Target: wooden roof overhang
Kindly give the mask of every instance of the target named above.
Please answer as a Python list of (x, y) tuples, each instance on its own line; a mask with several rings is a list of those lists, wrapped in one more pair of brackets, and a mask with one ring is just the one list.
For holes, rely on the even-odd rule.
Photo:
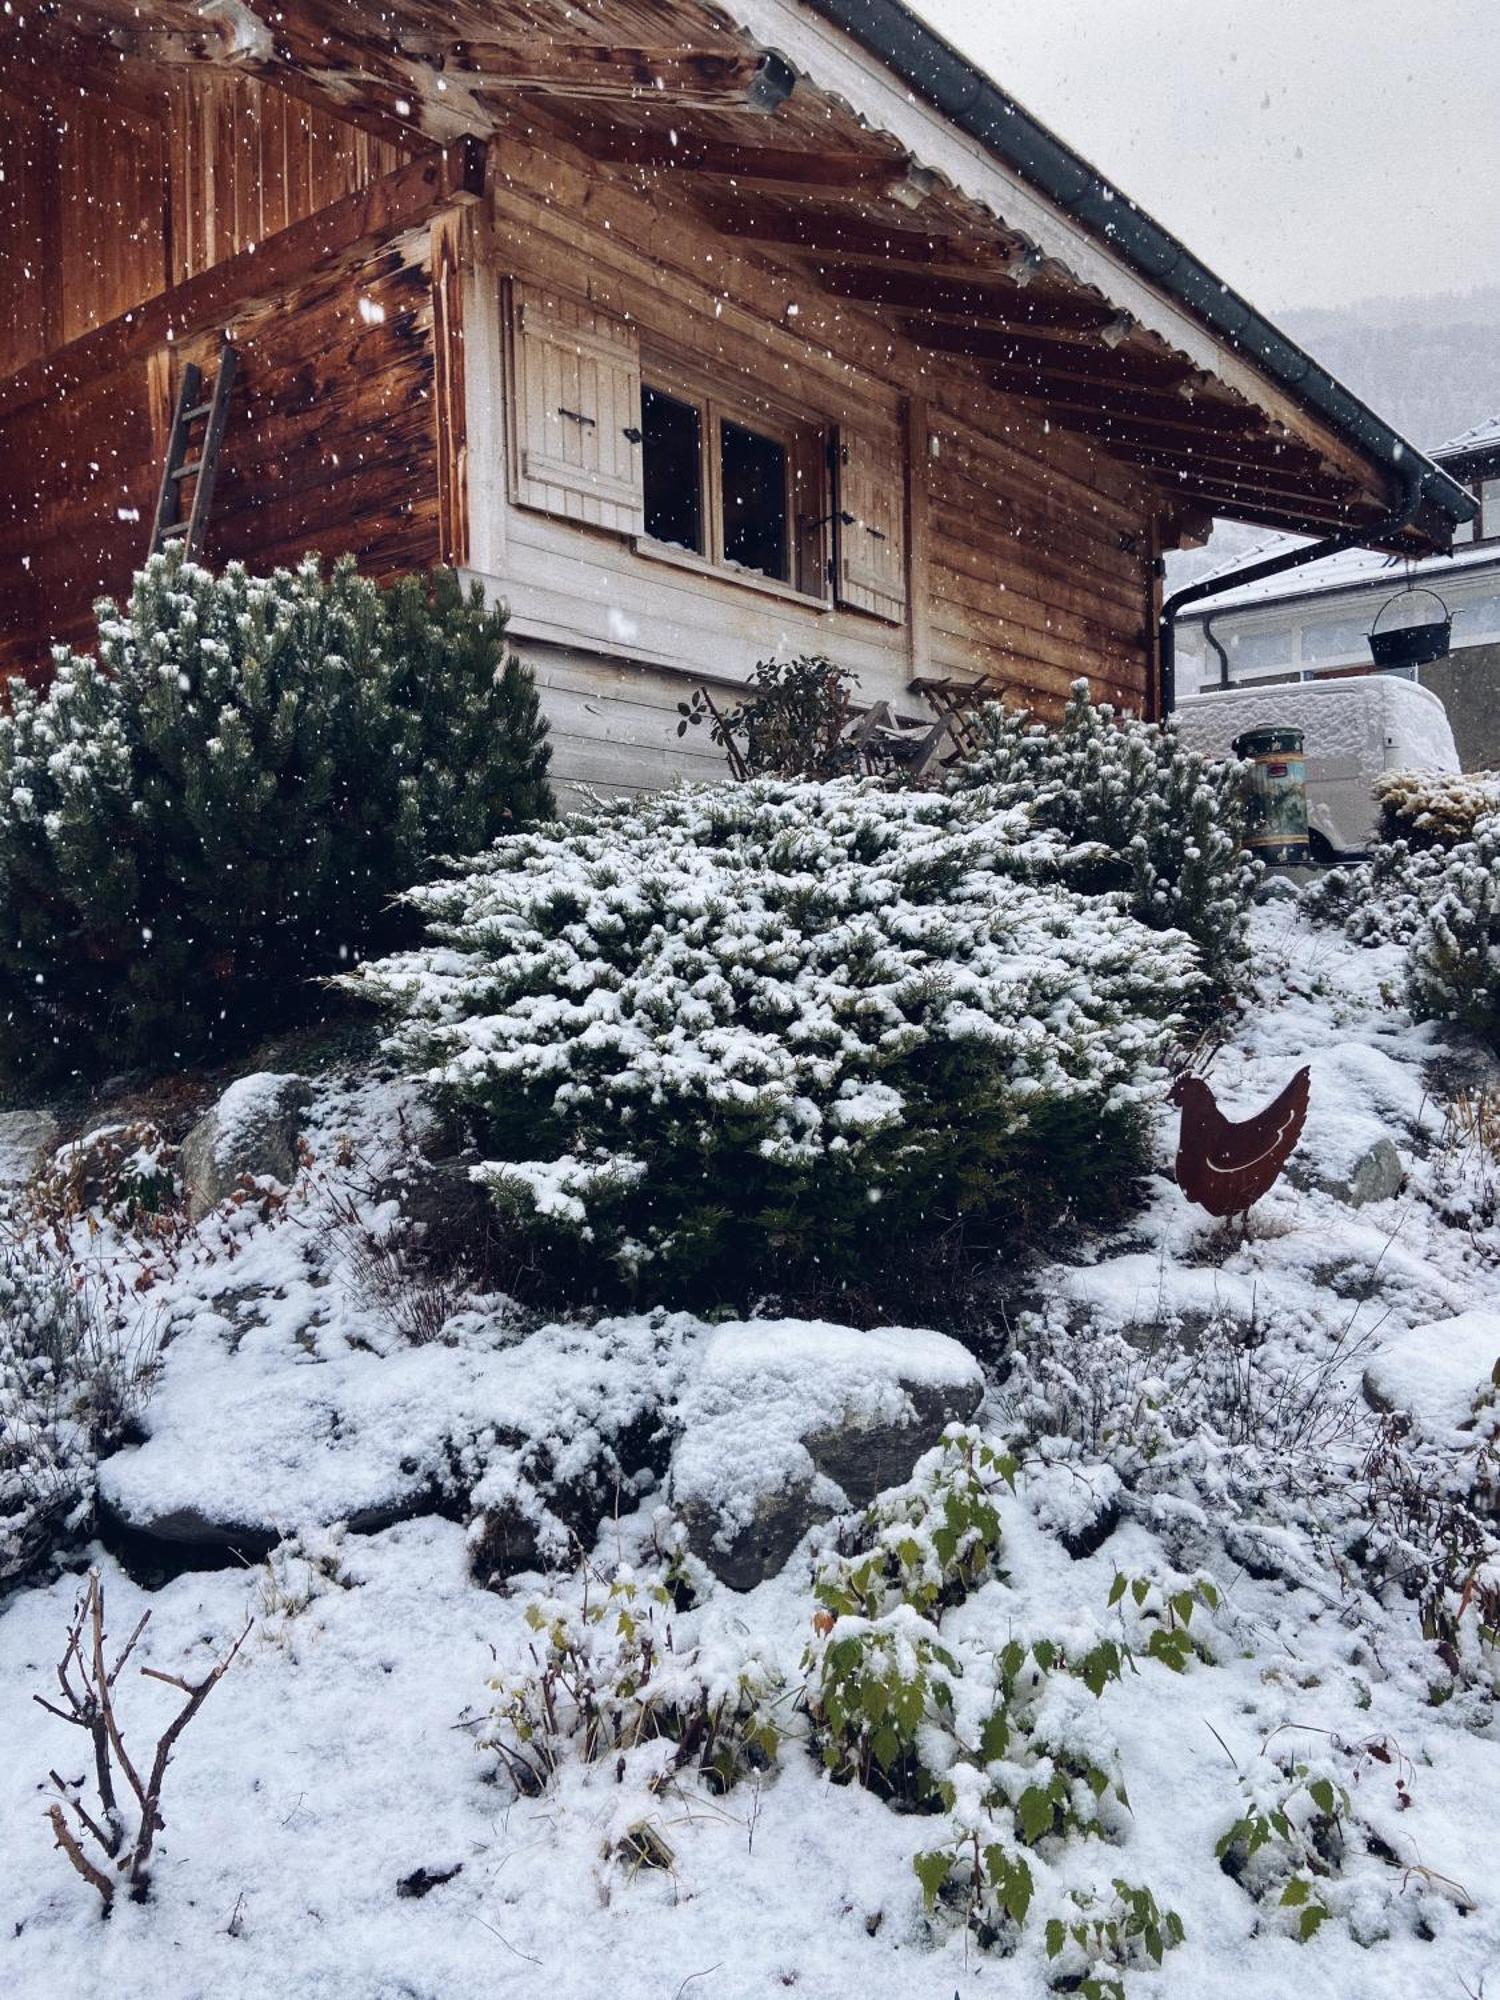
[[(1152, 484), (1186, 532), (1210, 513), (1316, 536), (1377, 526), (1397, 496), (1391, 472), (1287, 390), (999, 165), (795, 0), (455, 0), (441, 6), (402, 0), (44, 0), (21, 27), (3, 25), (0, 56), (14, 87), (58, 100), (79, 84), (147, 96), (163, 71), (182, 64), (222, 66), (261, 76), (383, 133), (438, 146), (478, 138), (503, 167), (507, 141), (564, 147), (670, 204), (681, 201), (738, 246), (907, 342), (936, 369), (958, 369), (1014, 398)], [(1446, 545), (1453, 521), (1427, 507), (1399, 543), (1415, 553)]]

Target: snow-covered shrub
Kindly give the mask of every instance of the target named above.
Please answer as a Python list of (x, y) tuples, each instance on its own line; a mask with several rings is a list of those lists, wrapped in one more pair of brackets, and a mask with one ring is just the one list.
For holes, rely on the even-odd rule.
[(682, 1640), (674, 1630), (674, 1611), (683, 1583), (668, 1564), (639, 1573), (624, 1564), (605, 1582), (584, 1572), (582, 1590), (571, 1596), (532, 1601), (524, 1616), (535, 1637), (532, 1668), (519, 1675), (497, 1677), (490, 1685), (497, 1696), (478, 1742), (493, 1753), (518, 1793), (532, 1797), (546, 1789), (569, 1753), (586, 1764), (620, 1758), (652, 1745), (652, 1790), (691, 1770), (721, 1793), (774, 1761), (785, 1731), (776, 1714), (782, 1688), (775, 1669), (751, 1647), (732, 1660)]
[(1380, 839), (1389, 845), (1403, 839), (1410, 848), (1447, 850), (1473, 838), (1479, 822), (1500, 812), (1500, 773), (1450, 773), (1424, 770), (1387, 772), (1373, 780), (1372, 791), (1380, 809)]
[(1440, 848), (1415, 848), (1400, 839), (1374, 843), (1369, 860), (1328, 869), (1302, 891), (1301, 908), (1314, 921), (1343, 930), (1353, 943), (1373, 947), (1392, 943), (1406, 945), (1415, 937), (1445, 875), (1450, 857)]
[(822, 786), (765, 782), (616, 803), (589, 820), (508, 839), (460, 877), (413, 892), (433, 941), (365, 969), (357, 983), (397, 1016), (388, 1046), (468, 1119), (496, 1194), (520, 1234), (553, 1254), (553, 1273), (577, 1290), (649, 1279), (654, 1300), (723, 1301), (773, 1289), (783, 1298), (901, 1270), (936, 1241), (977, 1249), (1010, 1233), (1119, 1216), (1147, 1152), (1139, 1089), (1203, 984), (1189, 942), (1145, 930), (1109, 895), (1086, 897), (1026, 877), (1057, 849), (987, 794), (899, 795), (853, 779)]
[(1406, 986), (1408, 1004), (1417, 1019), (1457, 1020), (1500, 1045), (1500, 819), (1500, 814), (1478, 823), (1473, 840), (1451, 849), (1409, 946)]
[(155, 1365), (155, 1340), (128, 1305), (105, 1296), (50, 1235), (0, 1223), (0, 1587), (42, 1562), (58, 1541), (84, 1526), (92, 1511), (96, 1455), (116, 1442), (142, 1402)]
[(179, 1193), (175, 1148), (168, 1143), (157, 1125), (149, 1120), (129, 1120), (98, 1127), (59, 1148), (33, 1180), (30, 1191), (35, 1208), (48, 1223), (67, 1222), (94, 1211), (127, 1227), (146, 1226), (175, 1203)]
[(1079, 1994), (1083, 2000), (1125, 2000), (1126, 1991), (1120, 1976), (1131, 1970), (1161, 1967), (1165, 1952), (1183, 1943), (1186, 1929), (1176, 1911), (1161, 1909), (1151, 1889), (1117, 1878), (1111, 1883), (1112, 1897), (1107, 1902), (1095, 1892), (1075, 1889), (1069, 1892), (1067, 1913), (1050, 1918), (1046, 1926), (1045, 1945), (1054, 1988)]
[(1055, 731), (1019, 712), (993, 703), (982, 712), (982, 747), (953, 774), (955, 787), (988, 789), (997, 806), (1027, 810), (1035, 825), (1060, 834), (1067, 848), (1054, 865), (1057, 878), (1080, 890), (1123, 889), (1134, 917), (1155, 930), (1180, 929), (1194, 939), (1215, 988), (1232, 992), (1241, 981), (1247, 956), (1247, 921), (1259, 867), (1243, 848), (1243, 808), (1239, 765), (1205, 758), (1182, 744), (1174, 730), (1136, 720), (1091, 700), (1087, 681), (1080, 680)]
[(549, 811), (544, 734), (530, 677), (504, 653), (504, 617), (463, 594), (451, 573), (378, 591), (344, 561), (325, 577), (315, 560), (260, 580), (232, 564), (218, 577), (171, 554), (151, 558), (123, 609), (101, 599), (97, 655), (58, 649), (45, 691), (13, 682), (0, 734), (0, 1072), (17, 1077), (193, 1054), (306, 1009), (309, 980), (357, 956), (381, 936), (387, 901), (447, 854), (475, 851), (507, 827)]

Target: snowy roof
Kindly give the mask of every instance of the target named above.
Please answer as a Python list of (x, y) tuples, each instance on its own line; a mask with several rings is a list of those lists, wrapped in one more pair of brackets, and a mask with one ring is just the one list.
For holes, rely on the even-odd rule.
[(1500, 449), (1500, 414), (1496, 414), (1462, 432), (1431, 454), (1438, 461), (1491, 448)]
[[(1500, 569), (1500, 543), (1492, 541), (1458, 548), (1451, 554), (1412, 560), (1365, 548), (1351, 548), (1294, 571), (1233, 588), (1182, 611), (1182, 622), (1202, 619), (1228, 609), (1286, 601), (1385, 584), (1394, 587), (1408, 578), (1422, 583), (1472, 570)], [(1206, 585), (1216, 575), (1228, 577), (1255, 563), (1307, 545), (1301, 536), (1276, 535), (1235, 556), (1198, 580)]]

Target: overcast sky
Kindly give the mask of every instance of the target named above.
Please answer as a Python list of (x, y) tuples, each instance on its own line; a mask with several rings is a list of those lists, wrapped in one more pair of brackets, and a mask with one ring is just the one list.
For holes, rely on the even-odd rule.
[(910, 0), (919, 12), (1263, 310), (1345, 305), (1376, 296), (1442, 293), (1500, 284), (1500, 0)]

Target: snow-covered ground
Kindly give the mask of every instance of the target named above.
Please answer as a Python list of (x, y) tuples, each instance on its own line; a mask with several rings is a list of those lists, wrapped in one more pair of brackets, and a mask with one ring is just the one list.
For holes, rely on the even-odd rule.
[[(1415, 1411), (1420, 1444), (1444, 1464), (1474, 1447), (1473, 1402), (1500, 1350), (1500, 1237), (1426, 1078), (1442, 1036), (1383, 1003), (1396, 954), (1359, 951), (1275, 903), (1254, 919), (1263, 991), (1211, 1070), (1227, 1111), (1248, 1116), (1308, 1062), (1312, 1108), (1296, 1174), (1261, 1205), (1243, 1245), (1191, 1208), (1165, 1176), (1119, 1242), (1037, 1275), (1015, 1369), (991, 1386), (977, 1426), (1021, 1459), (1015, 1490), (1001, 1488), (1002, 1568), (943, 1618), (942, 1637), (964, 1659), (1048, 1634), (1129, 1641), (1137, 1668), (1084, 1704), (1084, 1725), (1118, 1764), (1130, 1800), (1118, 1842), (1078, 1839), (1035, 1856), (1036, 1904), (1014, 1957), (988, 1955), (949, 1913), (927, 1914), (912, 1857), (942, 1840), (945, 1816), (897, 1812), (860, 1786), (832, 1784), (805, 1741), (797, 1699), (814, 1625), (813, 1564), (838, 1528), (818, 1526), (780, 1575), (741, 1595), (689, 1564), (699, 1603), (670, 1617), (674, 1652), (718, 1673), (751, 1656), (783, 1680), (783, 1742), (770, 1768), (719, 1796), (694, 1777), (653, 1788), (650, 1756), (564, 1762), (541, 1797), (518, 1796), (483, 1741), (498, 1681), (524, 1675), (539, 1639), (524, 1613), (534, 1597), (580, 1602), (577, 1574), (477, 1587), (461, 1522), (425, 1511), (454, 1460), (499, 1465), (517, 1414), (567, 1452), (570, 1414), (627, 1405), (654, 1368), (681, 1394), (707, 1330), (678, 1319), (538, 1335), (499, 1302), (474, 1309), (434, 1346), (406, 1345), (350, 1273), (336, 1222), (340, 1161), (378, 1167), (397, 1142), (404, 1086), (351, 1080), (322, 1089), (309, 1138), (316, 1165), (285, 1205), (200, 1224), (155, 1296), (174, 1329), (143, 1443), (103, 1467), (103, 1492), (128, 1511), (205, 1509), (287, 1543), (268, 1562), (183, 1575), (148, 1593), (100, 1548), (111, 1630), (122, 1638), (151, 1607), (138, 1661), (194, 1680), (252, 1623), (241, 1654), (181, 1739), (167, 1779), (152, 1898), (101, 1921), (96, 1897), (51, 1846), (47, 1771), (84, 1778), (89, 1744), (43, 1709), (79, 1583), (69, 1574), (0, 1603), (0, 1992), (24, 2000), (191, 1996), (443, 2000), (505, 1992), (558, 2000), (755, 2000), (785, 1991), (807, 2000), (1043, 1999), (1051, 1991), (1044, 1924), (1080, 1892), (1141, 1883), (1183, 1920), (1184, 1942), (1125, 1989), (1164, 2000), (1393, 2000), (1500, 1988), (1500, 1879), (1493, 1848), (1500, 1765), (1493, 1696), (1471, 1633), (1457, 1682), (1398, 1587), (1376, 1593), (1359, 1538), (1377, 1426), (1362, 1381)], [(1347, 1792), (1344, 1859), (1317, 1888), (1330, 1913), (1305, 1944), (1294, 1937), (1302, 1904), (1254, 1899), (1215, 1856), (1247, 1802), (1319, 1784)], [(623, 1563), (648, 1572), (669, 1536), (660, 1488), (639, 1491), (602, 1530), (588, 1586), (596, 1595)], [(1161, 1596), (1208, 1576), (1192, 1628), (1204, 1645), (1179, 1672), (1146, 1652)], [(1408, 1169), (1404, 1190), (1356, 1209), (1330, 1188), (1385, 1138)], [(119, 1686), (127, 1740), (151, 1741), (179, 1698), (129, 1667)], [(621, 1842), (645, 1824), (671, 1865), (643, 1866)], [(335, 1524), (359, 1511), (395, 1523), (363, 1534)], [(421, 1895), (397, 1890), (418, 1873), (448, 1877)], [(1173, 1116), (1162, 1106), (1160, 1159), (1170, 1159)]]

